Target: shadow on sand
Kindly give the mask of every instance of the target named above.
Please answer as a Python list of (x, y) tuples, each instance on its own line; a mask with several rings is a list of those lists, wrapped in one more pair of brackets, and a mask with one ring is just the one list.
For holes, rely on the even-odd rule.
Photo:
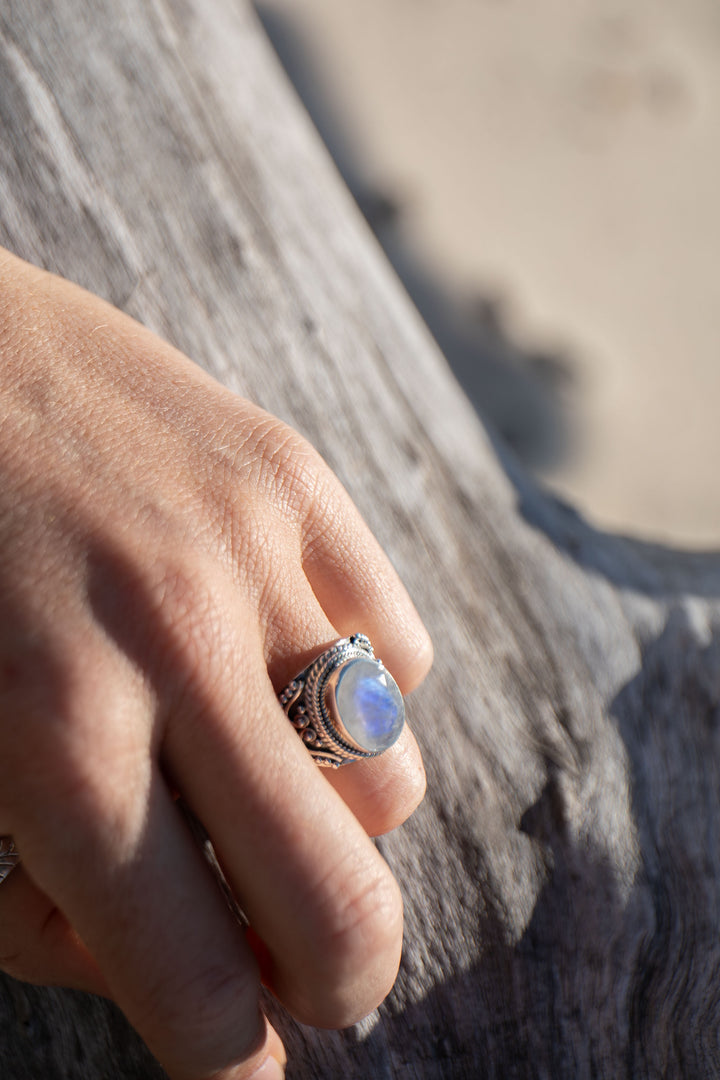
[(419, 258), (403, 221), (403, 197), (377, 189), (368, 177), (313, 59), (313, 51), (293, 17), (278, 13), (271, 5), (256, 0), (254, 7), (279, 58), (356, 201), (411, 298), (438, 343), (463, 388), (491, 432), (505, 442), (524, 465), (533, 471), (555, 468), (575, 449), (575, 439), (569, 402), (576, 376), (572, 359), (562, 355), (524, 350), (513, 340), (507, 328), (502, 297), (478, 294), (462, 299), (451, 296), (441, 280)]

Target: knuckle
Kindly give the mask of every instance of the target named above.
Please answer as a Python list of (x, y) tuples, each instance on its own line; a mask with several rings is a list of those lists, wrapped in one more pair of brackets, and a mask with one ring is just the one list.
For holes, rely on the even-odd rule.
[[(28, 652), (3, 657), (3, 683), (0, 689), (0, 715), (3, 721), (2, 768), (1, 774), (4, 796), (16, 791), (23, 800), (36, 788), (38, 792), (51, 791), (57, 786), (82, 784), (83, 762), (88, 760), (88, 743), (100, 752), (113, 733), (112, 728), (103, 722), (112, 711), (113, 685), (116, 681), (103, 649), (98, 649), (82, 636), (73, 641), (68, 640), (53, 655)], [(102, 771), (102, 763), (94, 771)]]
[(359, 1020), (379, 1004), (391, 989), (396, 976), (401, 952), (403, 912), (401, 895), (397, 884), (387, 868), (383, 867), (345, 886), (331, 913), (325, 920), (315, 955), (319, 960), (318, 984), (324, 988), (320, 999), (313, 1002), (309, 1012), (310, 1022), (323, 1027), (345, 1027)]
[(16, 928), (4, 917), (0, 925), (0, 970), (15, 978), (25, 978), (24, 974), (28, 967), (25, 957), (24, 943), (17, 933)]
[(280, 421), (272, 418), (263, 428), (259, 435), (257, 448), (259, 452), (261, 488), (278, 497), (286, 510), (294, 515), (302, 515), (306, 507), (315, 503), (319, 486), (327, 468), (317, 452), (300, 434)]
[[(146, 823), (146, 798), (137, 796), (149, 788), (151, 766), (148, 760), (140, 760), (137, 752), (121, 745), (111, 746), (108, 740), (92, 748), (79, 738), (73, 747), (68, 740), (33, 761), (33, 781), (23, 785), (17, 794), (15, 833), (26, 864), (39, 872), (40, 864), (47, 865), (48, 832), (52, 837), (54, 854), (58, 857), (63, 853), (85, 871), (109, 846), (123, 859), (135, 850)], [(48, 807), (48, 813), (38, 816), (38, 807)], [(52, 812), (52, 823), (48, 825), (47, 816)]]
[(388, 832), (405, 822), (422, 801), (426, 793), (427, 782), (422, 757), (414, 739), (403, 738), (391, 749), (393, 755), (379, 774), (376, 785), (372, 790), (372, 802), (363, 820), (366, 829), (371, 836), (378, 836)]
[(156, 675), (171, 694), (173, 686), (181, 696), (200, 681), (214, 678), (225, 665), (231, 649), (230, 630), (234, 618), (242, 615), (242, 597), (233, 597), (237, 610), (231, 612), (227, 600), (228, 589), (226, 575), (203, 554), (199, 557), (185, 552), (182, 558), (160, 561), (160, 572), (151, 587), (150, 622), (154, 629), (154, 640), (149, 643), (149, 655), (145, 662), (157, 668)]
[(191, 667), (200, 667), (214, 652), (223, 634), (223, 614), (218, 592), (205, 566), (172, 563), (165, 566), (156, 588), (158, 607), (165, 632), (163, 638), (175, 653), (183, 656)]
[(259, 978), (253, 970), (241, 970), (224, 967), (209, 967), (194, 973), (191, 979), (179, 984), (175, 979), (158, 982), (146, 996), (142, 1004), (142, 1028), (153, 1047), (173, 1075), (211, 1075), (233, 1062), (243, 1060), (253, 1051), (260, 1028), (259, 1001)]
[(34, 974), (34, 965), (25, 955), (22, 951), (13, 951), (6, 954), (2, 947), (2, 943), (0, 943), (0, 970), (9, 976), (20, 981), (31, 982), (35, 981)]
[(377, 951), (382, 952), (385, 945), (393, 943), (402, 917), (402, 905), (397, 885), (388, 871), (383, 870), (362, 879), (342, 897), (334, 917), (330, 922), (327, 943), (336, 955), (346, 961), (354, 962), (357, 958), (366, 955), (369, 946), (371, 954)]
[(39, 895), (28, 897), (26, 888), (21, 885), (19, 890), (11, 898), (0, 929), (0, 970), (22, 981), (52, 983), (57, 972), (56, 959), (61, 956), (71, 934), (67, 921), (53, 902)]
[(228, 581), (223, 571), (211, 566), (203, 559), (167, 568), (158, 587), (159, 631), (155, 636), (153, 661), (167, 698), (172, 702), (173, 712), (194, 715), (198, 708), (205, 712), (210, 706), (215, 715), (223, 715), (240, 694), (252, 699), (254, 688), (249, 664), (238, 663), (238, 648), (251, 653), (257, 645), (253, 618), (247, 597), (239, 590), (232, 593), (232, 608), (228, 600)]
[[(47, 678), (41, 691), (15, 698), (13, 718), (6, 723), (7, 714), (3, 715), (3, 740), (0, 749), (0, 779), (2, 810), (8, 820), (10, 831), (21, 835), (28, 863), (50, 821), (54, 830), (66, 837), (77, 831), (87, 839), (111, 830), (118, 840), (141, 827), (130, 812), (133, 792), (148, 784), (151, 765), (149, 751), (150, 725), (142, 723), (143, 703), (105, 648), (98, 648), (82, 638), (66, 649), (60, 672)], [(136, 800), (135, 818), (143, 814), (142, 800)]]

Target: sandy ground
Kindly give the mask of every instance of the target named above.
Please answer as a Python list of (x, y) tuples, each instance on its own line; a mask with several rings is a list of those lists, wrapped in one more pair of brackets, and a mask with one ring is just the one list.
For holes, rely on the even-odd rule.
[[(495, 352), (495, 366), (479, 380), (475, 398), (500, 401), (497, 422), (530, 463), (592, 520), (610, 528), (691, 546), (717, 547), (720, 536), (720, 423), (720, 9), (714, 0), (575, 0), (263, 0), (260, 11), (293, 56), (314, 114), (330, 134), (341, 163), (360, 185), (400, 204), (390, 237), (432, 307), (459, 318), (464, 370), (471, 384), (475, 368), (471, 324)], [(527, 403), (536, 385), (541, 421)], [(547, 429), (542, 437), (523, 439), (535, 424)], [(497, 392), (510, 370), (509, 393)]]

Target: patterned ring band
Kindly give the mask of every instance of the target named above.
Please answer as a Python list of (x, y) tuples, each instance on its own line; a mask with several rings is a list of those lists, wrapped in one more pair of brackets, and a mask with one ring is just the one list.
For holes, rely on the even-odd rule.
[(12, 871), (20, 862), (20, 855), (16, 848), (13, 840), (11, 836), (0, 836), (0, 884), (2, 884)]
[(357, 633), (339, 640), (326, 650), (292, 680), (278, 696), (281, 705), (318, 765), (335, 768), (353, 761), (377, 756), (394, 744), (400, 736), (404, 723), (405, 714), (403, 698), (394, 680), (374, 654), (370, 641), (365, 635)]

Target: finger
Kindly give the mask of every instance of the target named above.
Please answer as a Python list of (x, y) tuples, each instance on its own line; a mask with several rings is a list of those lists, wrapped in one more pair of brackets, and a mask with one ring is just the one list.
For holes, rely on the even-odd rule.
[(61, 805), (53, 798), (41, 831), (34, 823), (46, 808), (42, 806), (15, 834), (40, 887), (56, 899), (98, 963), (111, 994), (174, 1080), (197, 1080), (211, 1075), (219, 1080), (249, 1077), (268, 1055), (267, 1034), (258, 1003), (259, 977), (255, 960), (242, 931), (231, 914), (157, 772), (141, 768), (138, 762), (124, 761), (100, 783), (96, 772), (76, 765), (72, 804)]
[(398, 968), (402, 936), (402, 906), (397, 886), (388, 868), (349, 809), (321, 775), (279, 705), (266, 673), (261, 641), (253, 641), (251, 631), (238, 626), (232, 642), (226, 620), (224, 641), (217, 641), (194, 679), (194, 701), (186, 697), (183, 709), (171, 718), (165, 740), (165, 754), (180, 791), (209, 833), (235, 895), (271, 958), (271, 987), (298, 1019), (321, 1026), (345, 1026), (370, 1012), (390, 990)]
[(381, 836), (402, 825), (422, 802), (426, 789), (426, 775), (419, 747), (413, 733), (406, 724), (397, 742), (377, 757), (353, 762), (325, 772), (328, 781), (371, 837)]
[(330, 474), (324, 480), (331, 490), (326, 497), (316, 499), (305, 519), (302, 560), (309, 581), (330, 622), (344, 635), (360, 630), (370, 638), (376, 650), (404, 693), (408, 693), (422, 681), (431, 667), (433, 651), (429, 635), (395, 570), (335, 477)]
[(0, 891), (0, 969), (15, 978), (39, 985), (59, 985), (103, 995), (108, 993), (107, 985), (96, 963), (55, 903), (33, 883), (23, 866), (19, 864), (2, 884)]
[[(421, 753), (411, 727), (406, 723), (396, 743), (377, 757), (346, 764), (340, 768), (323, 770), (324, 777), (342, 798), (369, 836), (380, 836), (402, 825), (425, 797), (426, 777)], [(298, 626), (295, 638), (291, 635), (274, 638), (272, 646), (267, 646), (268, 666), (274, 686), (279, 690), (341, 635), (329, 624), (313, 595), (307, 595), (305, 605), (298, 604), (299, 587), (294, 593), (295, 598), (294, 611), (302, 613), (302, 630)], [(315, 647), (305, 646), (297, 660), (293, 641), (310, 641), (314, 635)], [(317, 642), (323, 643), (318, 649)]]
[[(342, 636), (342, 632), (330, 622), (308, 582), (300, 562), (300, 554), (296, 533), (278, 528), (263, 537), (261, 547), (265, 554), (264, 627), (263, 647), (267, 669), (274, 687), (279, 691), (326, 648)], [(325, 778), (338, 792), (369, 835), (378, 836), (401, 825), (418, 806), (425, 794), (426, 782), (421, 754), (410, 727), (406, 724), (397, 743), (379, 757), (324, 771)], [(362, 626), (363, 612), (358, 613), (354, 621), (348, 610), (349, 623), (354, 631)]]

